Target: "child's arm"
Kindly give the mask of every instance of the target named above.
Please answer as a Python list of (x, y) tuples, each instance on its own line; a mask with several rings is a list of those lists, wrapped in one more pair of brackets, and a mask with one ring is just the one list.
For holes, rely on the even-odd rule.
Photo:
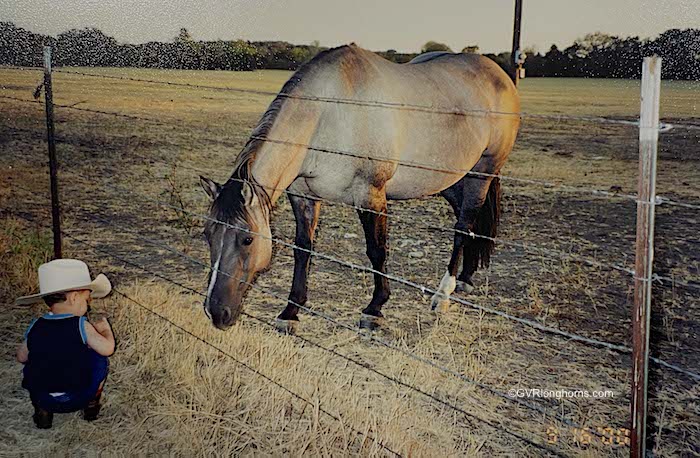
[(85, 327), (87, 345), (99, 354), (103, 356), (110, 356), (114, 353), (115, 347), (115, 339), (111, 327), (105, 317), (93, 324), (86, 322)]
[(17, 361), (23, 364), (24, 364), (28, 361), (29, 351), (26, 340), (24, 340), (20, 346), (18, 348), (16, 354)]

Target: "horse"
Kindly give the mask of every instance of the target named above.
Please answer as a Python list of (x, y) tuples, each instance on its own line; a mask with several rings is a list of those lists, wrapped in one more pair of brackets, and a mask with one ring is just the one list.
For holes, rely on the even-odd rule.
[[(457, 286), (469, 292), (473, 287), (472, 276), (478, 269), (489, 265), (500, 214), (500, 184), (497, 176), (512, 150), (520, 124), (518, 92), (510, 78), (497, 64), (482, 55), (435, 52), (421, 55), (406, 64), (393, 63), (372, 52), (351, 44), (323, 51), (295, 72), (266, 110), (236, 160), (231, 178), (223, 185), (201, 176), (201, 186), (211, 200), (203, 231), (210, 248), (211, 267), (204, 309), (216, 328), (228, 329), (243, 311), (243, 300), (258, 274), (269, 266), (273, 252), (269, 216), (281, 195), (287, 192), (296, 222), (293, 281), (286, 306), (277, 319), (279, 329), (293, 332), (298, 322), (298, 310), (307, 302), (307, 279), (322, 199), (356, 206), (366, 240), (366, 252), (374, 271), (374, 290), (370, 303), (362, 311), (361, 325), (382, 323), (382, 307), (390, 298), (390, 287), (386, 276), (387, 242), (387, 200), (405, 200), (440, 194), (450, 203), (456, 217), (451, 257), (430, 306), (443, 311)], [(457, 276), (462, 257), (462, 272)]]

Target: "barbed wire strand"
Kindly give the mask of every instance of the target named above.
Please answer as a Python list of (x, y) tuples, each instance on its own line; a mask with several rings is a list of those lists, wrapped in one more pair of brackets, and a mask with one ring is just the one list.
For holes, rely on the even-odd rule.
[[(603, 116), (552, 114), (521, 112), (507, 112), (495, 110), (451, 108), (444, 108), (432, 106), (395, 102), (362, 100), (331, 97), (324, 97), (301, 94), (297, 94), (239, 88), (203, 85), (188, 83), (99, 74), (81, 72), (66, 70), (54, 70), (55, 73), (59, 73), (114, 80), (120, 80), (144, 83), (218, 91), (242, 93), (266, 96), (336, 104), (361, 106), (448, 115), (459, 116), (486, 116), (490, 115), (519, 117), (521, 119), (531, 118), (538, 119), (547, 119), (561, 122), (567, 120), (608, 124), (613, 124), (638, 127), (639, 121), (610, 118)], [(686, 125), (662, 123), (659, 128), (662, 133), (675, 128), (686, 128)], [(689, 129), (700, 128), (699, 126), (689, 125)]]
[[(116, 191), (127, 193), (160, 206), (177, 210), (178, 212), (249, 234), (269, 240), (285, 247), (304, 252), (350, 268), (382, 276), (388, 279), (419, 290), (423, 293), (439, 294), (437, 290), (416, 283), (391, 274), (381, 272), (372, 268), (356, 264), (319, 252), (302, 247), (290, 242), (223, 221), (170, 204), (124, 187), (103, 183), (104, 186)], [(450, 297), (450, 299), (481, 311), (497, 315), (543, 331), (561, 335), (570, 339), (593, 345), (605, 347), (622, 353), (631, 353), (631, 348), (620, 345), (589, 338), (546, 326), (531, 320), (513, 316), (490, 307), (473, 303), (457, 297)], [(86, 177), (76, 172), (71, 173), (86, 180)]]
[[(465, 231), (451, 227), (443, 227), (421, 222), (421, 225), (427, 229), (444, 232), (450, 232), (488, 241), (507, 246), (517, 247), (528, 253), (540, 255), (552, 260), (559, 261), (563, 259), (583, 263), (590, 266), (615, 270), (631, 275), (635, 274), (634, 270), (617, 264), (609, 264), (581, 255), (524, 243), (518, 242), (477, 234), (472, 231)], [(289, 196), (299, 197), (324, 203), (330, 205), (337, 205), (402, 221), (404, 219), (401, 215), (384, 212), (338, 201), (334, 201), (285, 189), (262, 185), (248, 180), (230, 177), (229, 181), (245, 183), (262, 188), (269, 191), (275, 191), (283, 193)], [(151, 158), (132, 152), (130, 154), (145, 161), (160, 163), (168, 167), (186, 169), (201, 174), (209, 174), (215, 171), (191, 166), (184, 164), (177, 164), (156, 158)], [(18, 129), (29, 133), (38, 133), (34, 130), (20, 128)], [(70, 143), (57, 136), (56, 140)], [(167, 179), (166, 176), (160, 179)]]
[[(546, 257), (551, 260), (560, 260), (564, 259), (586, 264), (590, 266), (615, 270), (634, 276), (635, 270), (620, 265), (601, 262), (586, 256), (538, 246), (486, 236), (450, 227), (444, 227), (421, 223), (425, 228), (447, 232), (457, 233), (471, 237), (487, 240), (498, 244), (520, 248), (526, 252)], [(295, 192), (284, 189), (265, 186), (245, 180), (233, 178), (228, 179), (232, 181), (245, 182), (269, 190), (282, 192), (288, 195), (319, 201), (331, 205), (338, 205), (399, 220), (404, 219), (399, 215), (391, 214), (363, 207)], [(700, 291), (700, 285), (681, 279), (674, 278), (653, 273), (652, 281), (666, 283), (672, 286), (677, 286)], [(212, 173), (212, 171), (183, 164), (176, 164), (155, 158), (151, 158), (131, 152), (132, 155), (147, 161), (157, 162), (170, 167), (178, 167), (200, 173)], [(29, 133), (39, 133), (34, 129), (14, 128)], [(691, 208), (700, 208), (700, 206), (687, 205)], [(59, 135), (56, 140), (61, 140)]]
[[(397, 165), (431, 171), (438, 173), (468, 175), (478, 177), (488, 177), (525, 184), (536, 185), (548, 189), (578, 193), (583, 193), (615, 199), (624, 199), (647, 205), (648, 202), (639, 200), (637, 195), (604, 190), (582, 186), (574, 186), (542, 180), (523, 178), (499, 174), (492, 174), (463, 169), (440, 168), (415, 162), (384, 158), (325, 148), (320, 148), (309, 145), (290, 142), (258, 136), (252, 136), (249, 140), (255, 140), (298, 147), (303, 147), (309, 150), (318, 152), (381, 162), (393, 163)], [(54, 104), (55, 107), (103, 115), (113, 116), (133, 120), (145, 121), (171, 129), (181, 130), (181, 126), (161, 122), (157, 119), (128, 114), (93, 109), (71, 105)], [(700, 209), (700, 205), (691, 204), (680, 202), (661, 196), (657, 196), (655, 204), (659, 205), (664, 204), (694, 209)], [(0, 98), (30, 103), (41, 103), (34, 100), (28, 100), (10, 96), (0, 95)], [(209, 139), (207, 141), (227, 146), (236, 147), (234, 143)], [(201, 127), (196, 127), (196, 129), (209, 132), (209, 130)]]
[[(449, 227), (444, 227), (422, 224), (429, 229), (457, 233), (471, 237), (482, 239), (508, 246), (518, 247), (527, 252), (542, 255), (547, 255), (548, 259), (555, 260), (565, 259), (586, 264), (590, 266), (615, 270), (631, 275), (635, 275), (635, 270), (616, 264), (603, 263), (592, 258), (577, 254), (511, 241), (501, 239), (478, 234)], [(333, 201), (315, 196), (298, 193), (284, 189), (265, 186), (245, 180), (230, 177), (229, 180), (243, 182), (269, 190), (282, 192), (288, 195), (319, 201), (331, 205), (338, 205), (395, 219), (402, 219), (399, 215), (391, 214), (343, 202)], [(178, 167), (200, 173), (212, 173), (212, 171), (183, 164), (176, 164), (155, 158), (151, 158), (131, 152), (132, 155), (147, 161), (157, 162), (170, 167)], [(700, 291), (700, 286), (687, 281), (654, 274), (653, 281), (665, 282), (675, 286), (679, 286)], [(19, 128), (21, 130), (30, 133), (36, 133), (35, 130)], [(700, 206), (694, 206), (686, 204), (679, 204), (694, 208), (700, 208)], [(657, 202), (662, 198), (657, 195)], [(57, 136), (58, 141), (61, 136)]]
[[(565, 259), (583, 263), (595, 267), (606, 268), (634, 275), (634, 270), (619, 265), (603, 263), (594, 259), (573, 253), (569, 253), (559, 250), (555, 250), (512, 241), (505, 240), (448, 227), (435, 226), (427, 224), (422, 225), (429, 229), (456, 233), (501, 244), (520, 248), (527, 252), (542, 255), (547, 254), (549, 259), (554, 260)], [(247, 183), (268, 190), (281, 192), (288, 195), (310, 199), (332, 205), (338, 205), (395, 219), (402, 219), (399, 215), (387, 213), (338, 201), (333, 201), (316, 196), (299, 193), (280, 188), (271, 187), (232, 177), (228, 180)], [(147, 161), (160, 163), (169, 167), (180, 168), (196, 172), (210, 174), (211, 170), (180, 164), (171, 163), (161, 159), (147, 157), (131, 151), (132, 155)], [(661, 276), (655, 274), (654, 280), (670, 282), (675, 285), (700, 289), (700, 287), (684, 281)], [(14, 129), (33, 134), (39, 131), (21, 128)], [(57, 135), (56, 140), (71, 143)]]
[(44, 67), (21, 66), (0, 66), (0, 70), (22, 71), (39, 71), (43, 72), (45, 71)]
[[(291, 334), (292, 337), (326, 351), (332, 354), (393, 382), (427, 397), (469, 418), (482, 422), (495, 429), (506, 433), (533, 446), (561, 455), (553, 450), (506, 428), (500, 428), (488, 420), (470, 413), (459, 407), (444, 400), (439, 397), (382, 372), (366, 363), (326, 347), (319, 343), (295, 334)], [(116, 259), (157, 277), (202, 297), (206, 297), (206, 294), (182, 284), (165, 276), (161, 275), (135, 263), (130, 262), (120, 257), (115, 256), (107, 251), (98, 248), (70, 235), (71, 240), (75, 240)], [(141, 239), (158, 246), (163, 247), (176, 254), (193, 261), (194, 259), (181, 252), (142, 236), (136, 235)], [(278, 331), (276, 325), (248, 312), (242, 312), (242, 314), (266, 326)], [(269, 295), (270, 291), (251, 285)], [(571, 427), (581, 428), (575, 422)], [(205, 267), (201, 262), (196, 262)]]
[[(396, 346), (391, 343), (360, 332), (355, 329), (328, 316), (315, 311), (305, 306), (289, 301), (291, 303), (312, 314), (326, 319), (338, 327), (346, 329), (363, 338), (368, 338), (384, 347), (391, 349), (420, 362), (444, 372), (460, 375), (460, 379), (485, 390), (497, 396), (542, 414), (546, 417), (550, 417), (546, 408), (511, 397), (504, 393), (437, 364), (433, 361)], [(128, 264), (198, 295), (206, 298), (206, 294), (182, 284), (136, 263), (129, 261), (106, 250), (99, 248), (68, 233), (69, 238), (90, 247), (119, 261)], [(336, 355), (398, 383), (419, 393), (427, 396), (456, 411), (495, 427), (486, 420), (469, 413), (460, 408), (422, 390), (397, 379), (392, 378), (343, 354), (336, 353)], [(205, 268), (210, 268), (205, 263), (170, 246), (131, 231), (126, 230), (122, 227), (123, 231), (131, 234), (142, 240), (166, 250)], [(241, 279), (221, 270), (215, 269), (216, 272), (245, 284), (275, 298), (283, 300), (281, 296), (268, 289)], [(581, 429), (581, 425), (563, 417), (555, 418), (570, 427)], [(263, 323), (277, 330), (275, 325), (266, 321), (247, 312), (242, 313), (247, 316)], [(292, 337), (298, 337), (308, 343), (324, 348), (319, 344), (292, 333)], [(524, 437), (514, 436), (536, 446), (540, 445)], [(106, 220), (99, 218), (106, 224), (113, 224)]]
[[(159, 242), (139, 234), (122, 229), (123, 231), (134, 235), (140, 239), (165, 249), (189, 261), (239, 282), (273, 297), (290, 303), (311, 314), (323, 318), (336, 326), (341, 327), (363, 337), (367, 337), (385, 347), (399, 352), (413, 359), (431, 366), (443, 372), (456, 377), (472, 385), (479, 387), (507, 400), (515, 402), (530, 409), (546, 414), (546, 410), (540, 406), (512, 397), (451, 369), (441, 366), (434, 361), (398, 347), (389, 342), (371, 335), (365, 334), (354, 327), (338, 321), (327, 315), (290, 300), (268, 289), (230, 274), (220, 269), (213, 269), (205, 263), (164, 243)], [(123, 259), (119, 260), (123, 262), (130, 262)], [(103, 219), (104, 224), (109, 222)]]
[[(601, 190), (593, 188), (562, 186), (558, 183), (509, 176), (505, 175), (476, 172), (467, 169), (459, 168), (452, 169), (435, 167), (428, 164), (384, 158), (316, 147), (258, 136), (251, 136), (248, 141), (253, 140), (298, 147), (305, 147), (310, 150), (318, 152), (374, 161), (381, 162), (388, 162), (407, 167), (447, 174), (457, 174), (470, 175), (478, 177), (489, 177), (527, 184), (538, 185), (547, 188), (560, 188), (564, 190), (572, 190), (576, 192), (592, 193), (598, 195), (615, 198), (622, 198), (637, 201), (637, 195), (624, 194)], [(54, 103), (55, 107), (103, 115), (119, 117), (126, 119), (150, 122), (154, 124), (171, 129), (181, 129), (181, 126), (165, 123), (157, 119), (135, 115), (94, 109)], [(28, 100), (10, 96), (0, 96), (1, 98), (30, 103), (40, 104), (41, 102), (34, 100)], [(197, 127), (197, 129), (204, 131), (209, 130)]]
[[(113, 291), (148, 312), (164, 321), (184, 333), (215, 350), (234, 361), (235, 363), (259, 376), (283, 390), (297, 399), (311, 406), (316, 406), (313, 402), (293, 391), (271, 377), (263, 373), (246, 363), (237, 358), (230, 353), (213, 344), (171, 320), (119, 290), (115, 287)], [(319, 401), (318, 410), (357, 434), (365, 437), (393, 455), (399, 457), (403, 456), (390, 448), (381, 441), (371, 435), (357, 429), (346, 423), (339, 417), (322, 408)], [(74, 241), (76, 238), (71, 237)]]
[[(89, 77), (118, 80), (126, 80), (136, 82), (228, 92), (246, 93), (250, 94), (304, 100), (309, 101), (384, 108), (439, 114), (459, 116), (482, 116), (486, 115), (507, 116), (516, 116), (522, 119), (530, 118), (539, 119), (547, 119), (560, 122), (565, 121), (576, 121), (639, 127), (639, 120), (618, 119), (592, 115), (573, 115), (524, 112), (506, 112), (494, 110), (468, 109), (457, 109), (441, 108), (432, 106), (382, 101), (374, 101), (295, 94), (249, 89), (203, 85), (195, 84), (109, 75), (104, 75), (62, 70), (54, 70), (55, 73), (71, 74)], [(700, 130), (700, 126), (692, 124), (665, 122), (660, 122), (659, 131), (663, 133), (675, 129)]]
[[(506, 246), (516, 247), (530, 253), (542, 255), (551, 260), (560, 260), (565, 259), (584, 263), (595, 267), (606, 268), (634, 275), (636, 271), (619, 265), (603, 263), (581, 255), (513, 241), (477, 234), (472, 231), (465, 231), (451, 227), (444, 227), (418, 221), (425, 228), (437, 231), (459, 234), (478, 239), (486, 240)], [(321, 202), (330, 205), (337, 205), (363, 212), (370, 213), (401, 221), (405, 219), (400, 215), (375, 210), (364, 207), (305, 194), (274, 187), (266, 186), (243, 179), (231, 177), (227, 180), (245, 183), (263, 188), (270, 191), (278, 191), (290, 196), (299, 197)], [(202, 173), (211, 173), (212, 171), (194, 168), (181, 167)], [(157, 161), (165, 165), (176, 166), (163, 161)]]
[[(317, 342), (296, 334), (288, 334), (293, 337), (343, 359), (393, 382), (427, 397), (469, 418), (484, 423), (497, 431), (502, 431), (524, 442), (543, 450), (546, 450), (558, 456), (565, 456), (557, 451), (547, 446), (538, 443), (518, 433), (497, 425), (488, 420), (468, 412), (461, 408), (393, 376), (384, 373), (364, 362), (326, 347)], [(206, 294), (134, 262), (125, 259), (107, 250), (98, 247), (77, 237), (73, 234), (64, 232), (67, 238), (124, 263), (202, 297), (206, 297)], [(274, 380), (242, 362), (200, 337), (185, 329), (154, 311), (147, 308), (133, 299), (113, 288), (114, 291), (200, 341), (214, 348), (240, 364), (278, 386), (295, 397), (311, 405), (312, 403)], [(200, 261), (168, 245), (154, 240), (132, 231), (125, 230), (121, 225), (123, 231), (151, 244), (165, 249), (192, 262), (204, 267), (209, 267)], [(278, 295), (254, 284), (246, 282), (221, 271), (216, 271), (240, 281), (264, 293), (279, 299)], [(242, 314), (266, 326), (279, 331), (275, 325), (261, 318), (243, 310)], [(387, 448), (378, 440), (370, 436), (366, 437), (397, 456), (401, 456), (396, 452)], [(571, 427), (580, 429), (581, 425), (561, 417), (561, 421)], [(546, 410), (542, 408), (533, 408), (527, 403), (521, 402), (520, 404), (547, 416)], [(18, 213), (11, 213), (33, 224), (38, 224), (38, 221)], [(335, 323), (352, 331), (361, 337), (365, 336), (339, 322)], [(113, 226), (112, 222), (102, 218), (96, 218), (92, 215), (92, 221), (96, 219)], [(341, 419), (327, 412), (323, 412), (343, 424)], [(359, 434), (365, 434), (347, 425), (350, 429)], [(408, 354), (397, 347), (391, 347), (404, 354)], [(513, 398), (507, 397), (505, 399), (513, 400)]]
[[(307, 399), (263, 373), (224, 350), (169, 319), (122, 292), (118, 288), (112, 287), (114, 292), (184, 333), (206, 345), (234, 361), (238, 365), (268, 381), (299, 400), (311, 406), (315, 406), (315, 403)], [(186, 290), (202, 295), (202, 293), (167, 277), (158, 274), (140, 265), (133, 263), (85, 241), (67, 232), (62, 232), (66, 237), (88, 247), (155, 276)], [(402, 455), (388, 447), (383, 442), (368, 434), (357, 429), (346, 423), (339, 417), (322, 408), (319, 403), (319, 411), (330, 417), (357, 434), (365, 437), (398, 458)], [(13, 211), (12, 216), (17, 216), (28, 222), (42, 226), (38, 221)], [(249, 317), (254, 318), (264, 323), (266, 321), (245, 313)], [(540, 446), (536, 442), (531, 445)], [(51, 228), (43, 225), (47, 229)]]
[[(309, 101), (373, 107), (458, 116), (483, 116), (487, 115), (506, 116), (516, 116), (520, 118), (548, 119), (560, 122), (569, 120), (574, 121), (621, 125), (639, 127), (639, 121), (611, 118), (603, 116), (551, 114), (524, 112), (506, 112), (491, 110), (438, 108), (431, 106), (382, 101), (370, 101), (351, 99), (326, 97), (239, 88), (214, 86), (168, 81), (109, 75), (54, 69), (53, 73), (71, 74), (80, 76), (114, 80), (120, 80), (178, 87), (183, 87), (217, 91), (244, 93), (255, 95), (296, 99)], [(700, 126), (692, 124), (665, 122), (660, 122), (659, 131), (663, 133), (675, 129), (700, 130)], [(21, 70), (45, 70), (41, 67), (0, 67), (0, 69)]]
[[(307, 253), (350, 268), (374, 274), (419, 290), (423, 293), (443, 295), (436, 290), (409, 280), (371, 268), (349, 262), (330, 255), (301, 247), (287, 241), (273, 237), (187, 210), (126, 188), (102, 182), (102, 186), (121, 192), (127, 193), (151, 202), (163, 207), (170, 208), (191, 216), (266, 239), (283, 246)], [(477, 310), (495, 315), (541, 331), (561, 336), (585, 344), (603, 347), (622, 353), (631, 354), (633, 350), (629, 347), (587, 337), (541, 324), (532, 320), (515, 316), (488, 306), (481, 305), (456, 296), (449, 296), (450, 300)], [(655, 357), (649, 358), (658, 364), (700, 381), (700, 375)], [(86, 179), (88, 178), (76, 172), (71, 172), (72, 175)], [(319, 313), (307, 308), (300, 306), (314, 314)]]

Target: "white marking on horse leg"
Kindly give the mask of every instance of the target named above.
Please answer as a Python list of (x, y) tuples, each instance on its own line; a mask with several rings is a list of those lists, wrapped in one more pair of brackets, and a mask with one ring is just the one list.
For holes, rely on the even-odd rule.
[(443, 312), (449, 310), (449, 296), (454, 292), (456, 285), (456, 277), (451, 275), (447, 271), (442, 279), (439, 287), (436, 293), (433, 295), (431, 303), (431, 309)]
[(218, 276), (220, 263), (223, 252), (223, 247), (225, 234), (227, 229), (228, 228), (224, 227), (219, 250), (219, 254), (212, 270), (205, 303), (205, 313), (211, 318), (210, 310), (209, 312), (210, 297), (215, 285)]

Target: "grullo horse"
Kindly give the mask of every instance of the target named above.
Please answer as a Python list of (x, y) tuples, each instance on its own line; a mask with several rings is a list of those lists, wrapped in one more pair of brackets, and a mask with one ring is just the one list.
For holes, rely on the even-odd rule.
[[(241, 315), (243, 300), (256, 275), (270, 264), (272, 253), (270, 214), (281, 194), (288, 190), (296, 224), (295, 253), (294, 276), (288, 303), (277, 319), (281, 328), (294, 329), (299, 307), (307, 301), (307, 279), (321, 199), (350, 204), (367, 210), (357, 210), (366, 238), (367, 254), (375, 271), (386, 273), (387, 241), (387, 199), (404, 200), (439, 194), (449, 202), (457, 218), (451, 258), (432, 302), (432, 307), (443, 309), (457, 286), (469, 290), (472, 286), (471, 276), (479, 266), (487, 266), (493, 247), (492, 239), (469, 236), (470, 232), (494, 238), (499, 220), (500, 184), (492, 175), (498, 174), (512, 150), (520, 124), (518, 92), (506, 73), (488, 58), (473, 54), (427, 53), (406, 64), (396, 64), (352, 44), (322, 52), (294, 74), (268, 108), (237, 159), (231, 178), (223, 186), (202, 176), (201, 184), (211, 199), (210, 216), (204, 227), (211, 253), (211, 271), (204, 307), (216, 327), (226, 329)], [(375, 272), (373, 297), (362, 313), (361, 323), (377, 322), (382, 316), (381, 308), (391, 296), (387, 278)], [(457, 277), (461, 257), (462, 271)], [(353, 154), (332, 154), (339, 151)]]

